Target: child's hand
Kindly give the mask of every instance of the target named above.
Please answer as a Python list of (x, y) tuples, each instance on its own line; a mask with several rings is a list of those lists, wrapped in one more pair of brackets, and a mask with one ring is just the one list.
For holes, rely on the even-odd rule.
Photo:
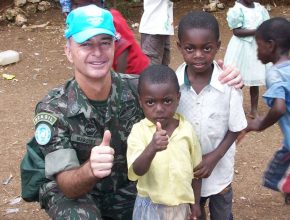
[(157, 121), (156, 126), (156, 131), (149, 146), (150, 147), (156, 152), (165, 150), (167, 148), (168, 142), (168, 136), (166, 130), (163, 130), (159, 121), (158, 123)]
[(191, 213), (188, 217), (188, 220), (197, 220), (201, 215), (200, 205), (198, 204), (191, 204)]
[(222, 60), (218, 60), (218, 64), (222, 69), (223, 70), (221, 74), (219, 75), (219, 79), (221, 83), (226, 83), (230, 86), (232, 86), (236, 88), (242, 88), (243, 86), (243, 81), (240, 72), (235, 66), (230, 66), (232, 65), (225, 66)]
[(217, 158), (213, 151), (210, 153), (203, 155), (202, 160), (200, 164), (194, 168), (194, 177), (197, 178), (206, 178), (210, 176), (212, 172), (218, 161), (218, 156)]
[(261, 117), (257, 117), (254, 119), (248, 119), (247, 121), (248, 125), (246, 129), (248, 131), (246, 132), (253, 131), (257, 131), (261, 130), (259, 129), (262, 119)]

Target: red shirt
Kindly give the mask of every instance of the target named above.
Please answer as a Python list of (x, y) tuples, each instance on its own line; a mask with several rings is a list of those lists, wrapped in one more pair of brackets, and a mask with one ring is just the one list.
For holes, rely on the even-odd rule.
[(134, 36), (133, 32), (129, 27), (126, 21), (119, 11), (118, 11), (114, 9), (110, 9), (111, 14), (112, 12), (114, 24), (116, 29), (117, 35), (119, 35), (119, 40), (115, 42), (115, 52), (113, 65), (113, 69), (116, 69), (117, 63), (117, 57), (121, 55), (124, 50), (128, 49), (127, 64), (127, 68), (125, 72), (127, 74), (139, 74), (148, 66), (150, 62), (147, 56), (143, 53), (141, 48), (137, 42)]

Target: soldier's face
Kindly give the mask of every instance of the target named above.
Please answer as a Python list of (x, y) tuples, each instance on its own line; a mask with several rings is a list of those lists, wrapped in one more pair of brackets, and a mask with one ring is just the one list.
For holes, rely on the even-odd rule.
[(93, 37), (81, 44), (76, 43), (73, 39), (69, 39), (69, 43), (66, 46), (66, 54), (70, 62), (74, 64), (75, 70), (75, 75), (76, 79), (79, 77), (84, 77), (90, 80), (97, 80), (109, 74), (112, 66), (114, 55), (114, 41), (111, 35), (101, 34)]
[(157, 122), (161, 122), (162, 128), (166, 128), (169, 123), (173, 120), (173, 117), (178, 105), (180, 97), (180, 93), (176, 89), (174, 83), (161, 83), (163, 84), (155, 83), (144, 83), (141, 89), (140, 97), (139, 101), (145, 115), (145, 117), (155, 124)]

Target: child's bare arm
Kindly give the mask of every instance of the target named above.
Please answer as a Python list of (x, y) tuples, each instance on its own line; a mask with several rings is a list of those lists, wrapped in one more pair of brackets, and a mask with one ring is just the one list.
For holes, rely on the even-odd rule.
[(155, 156), (158, 151), (162, 151), (166, 149), (168, 144), (168, 136), (166, 130), (162, 130), (161, 124), (158, 121), (156, 131), (150, 143), (149, 144), (138, 158), (134, 161), (133, 165), (133, 169), (135, 173), (139, 176), (141, 176), (145, 174), (149, 170), (151, 163)]
[(224, 138), (219, 145), (215, 150), (207, 154), (203, 155), (202, 161), (194, 170), (194, 176), (197, 178), (205, 178), (209, 177), (212, 171), (215, 167), (218, 162), (225, 154), (236, 139), (239, 133), (240, 132), (234, 132), (228, 131), (225, 136)]
[(246, 129), (247, 132), (252, 131), (261, 131), (271, 126), (276, 123), (279, 119), (286, 111), (286, 104), (284, 99), (275, 98), (272, 108), (269, 111), (266, 116), (252, 120), (248, 120), (248, 125)]
[(256, 29), (250, 29), (236, 28), (237, 29), (233, 29), (233, 34), (238, 37), (244, 37), (251, 36), (255, 35)]
[(194, 220), (199, 218), (201, 214), (200, 205), (200, 197), (202, 181), (203, 180), (194, 178), (192, 181), (192, 186), (194, 194), (195, 200), (195, 204), (191, 204), (191, 215), (189, 217), (190, 220)]

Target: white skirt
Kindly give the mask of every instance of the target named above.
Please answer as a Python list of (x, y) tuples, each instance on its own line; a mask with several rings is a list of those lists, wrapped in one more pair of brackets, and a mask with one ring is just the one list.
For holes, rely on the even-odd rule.
[(154, 203), (147, 197), (141, 197), (137, 195), (134, 207), (133, 216), (132, 220), (187, 220), (190, 213), (190, 205), (188, 204), (182, 204), (175, 206), (170, 206), (159, 204)]
[(250, 42), (241, 39), (235, 36), (233, 36), (230, 41), (228, 45), (224, 60), (225, 65), (233, 65), (240, 70), (241, 75), (245, 86), (260, 86), (265, 85), (265, 80), (266, 66), (259, 61), (257, 57), (257, 45), (254, 39)]

